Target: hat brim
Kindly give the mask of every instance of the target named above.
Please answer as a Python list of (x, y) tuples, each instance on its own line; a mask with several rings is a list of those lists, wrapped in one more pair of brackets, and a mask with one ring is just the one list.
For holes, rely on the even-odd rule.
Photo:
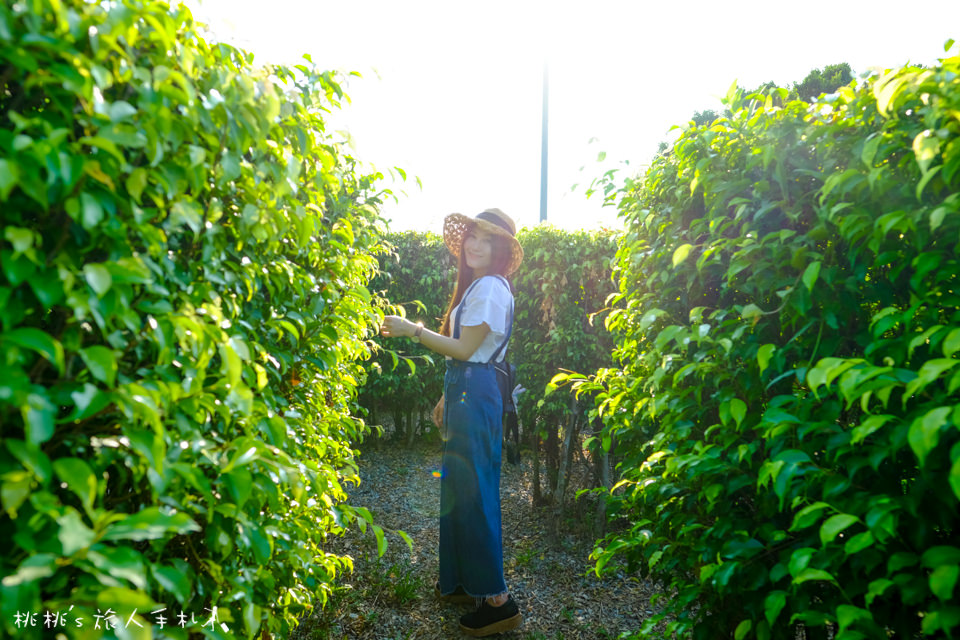
[(452, 213), (444, 219), (443, 235), (445, 244), (452, 255), (459, 258), (464, 236), (468, 231), (474, 228), (479, 228), (492, 234), (500, 236), (508, 240), (511, 251), (511, 257), (504, 271), (504, 275), (510, 275), (519, 267), (523, 260), (523, 249), (516, 237), (501, 227), (487, 221), (471, 217), (458, 213)]

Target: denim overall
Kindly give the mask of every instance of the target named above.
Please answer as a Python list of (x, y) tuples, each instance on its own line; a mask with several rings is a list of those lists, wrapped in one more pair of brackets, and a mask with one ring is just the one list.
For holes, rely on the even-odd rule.
[[(441, 506), (439, 528), (439, 578), (441, 594), (450, 595), (460, 585), (467, 594), (480, 598), (499, 595), (507, 592), (503, 574), (500, 481), (502, 434), (502, 403), (493, 363), (507, 344), (512, 330), (513, 310), (511, 306), (507, 335), (502, 343), (487, 363), (447, 360), (444, 388), (444, 413), (445, 439), (443, 451), (441, 482)], [(459, 339), (462, 302), (455, 314), (453, 337)]]

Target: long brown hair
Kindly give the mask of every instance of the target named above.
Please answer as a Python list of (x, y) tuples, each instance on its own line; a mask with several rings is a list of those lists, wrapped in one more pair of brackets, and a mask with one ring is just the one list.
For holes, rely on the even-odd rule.
[[(451, 315), (461, 302), (466, 291), (475, 279), (473, 269), (466, 264), (464, 247), (461, 247), (458, 263), (457, 279), (450, 302), (446, 311), (440, 333), (452, 337), (452, 328)], [(503, 274), (511, 257), (511, 250), (506, 239), (497, 234), (492, 234), (491, 257), (491, 267), (486, 275), (504, 275), (510, 287), (511, 293), (515, 292), (511, 279)], [(462, 235), (465, 242), (469, 232)]]

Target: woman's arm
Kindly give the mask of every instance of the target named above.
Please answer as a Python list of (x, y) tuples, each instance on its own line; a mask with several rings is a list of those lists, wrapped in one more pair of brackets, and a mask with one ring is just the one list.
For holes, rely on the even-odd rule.
[[(489, 325), (485, 322), (479, 325), (461, 327), (460, 338), (454, 338), (442, 335), (424, 328), (420, 335), (420, 342), (429, 349), (441, 355), (448, 356), (458, 360), (466, 361), (474, 354), (490, 331)], [(413, 337), (418, 325), (398, 316), (386, 316), (380, 332), (385, 337)]]

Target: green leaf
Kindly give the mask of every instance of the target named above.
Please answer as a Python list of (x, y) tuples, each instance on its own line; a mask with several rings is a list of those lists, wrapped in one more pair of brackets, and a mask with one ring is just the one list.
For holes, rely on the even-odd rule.
[(957, 499), (960, 500), (960, 457), (958, 457), (951, 468), (949, 478), (949, 483)]
[(887, 563), (887, 573), (892, 574), (897, 572), (902, 568), (915, 566), (921, 559), (916, 554), (909, 552), (897, 552), (890, 557)]
[(33, 247), (34, 241), (34, 233), (29, 229), (12, 226), (7, 226), (4, 231), (4, 238), (13, 245), (15, 254), (23, 253)]
[(954, 565), (941, 565), (936, 567), (930, 575), (929, 582), (931, 590), (936, 597), (942, 601), (948, 602), (953, 600), (953, 591), (960, 575), (960, 565), (952, 564)]
[(185, 224), (195, 233), (199, 233), (203, 224), (203, 211), (196, 202), (187, 200), (179, 200), (172, 205), (170, 212), (169, 221), (170, 226), (176, 228)]
[(240, 358), (242, 360), (247, 362), (251, 360), (251, 356), (249, 347), (245, 341), (239, 336), (231, 336), (228, 341), (231, 347)]
[(19, 170), (16, 164), (6, 159), (0, 159), (0, 200), (6, 201), (14, 186), (18, 183), (19, 177)]
[(951, 565), (956, 564), (960, 565), (960, 548), (949, 546), (938, 546), (929, 548), (925, 551), (921, 558), (921, 562), (924, 567), (933, 568), (943, 565)]
[(757, 625), (755, 630), (757, 640), (771, 640), (771, 629), (769, 624), (765, 620), (761, 620)]
[(950, 638), (950, 631), (960, 626), (960, 607), (949, 604), (943, 604), (939, 608), (927, 611), (922, 619), (921, 626), (921, 631), (925, 636), (930, 635), (935, 635), (937, 631), (943, 631), (947, 632), (945, 637)]
[(239, 161), (235, 153), (227, 152), (222, 155), (220, 163), (224, 173), (224, 179), (229, 182), (234, 180), (241, 175), (241, 169)]
[(387, 544), (383, 529), (377, 525), (373, 524), (371, 526), (374, 532), (376, 540), (378, 557), (382, 557), (385, 553), (387, 548)]
[(796, 449), (787, 449), (777, 454), (774, 458), (775, 461), (781, 461), (796, 465), (805, 463), (809, 463), (812, 461), (809, 455), (804, 451)]
[(55, 421), (57, 409), (47, 397), (36, 393), (28, 394), (26, 405), (20, 407), (26, 429), (27, 441), (34, 445), (40, 445), (49, 440), (53, 435), (55, 428)]
[(793, 579), (792, 583), (796, 585), (802, 584), (809, 581), (823, 581), (836, 582), (835, 577), (825, 570), (808, 568), (802, 571)]
[(925, 130), (916, 136), (913, 141), (913, 149), (922, 173), (927, 173), (931, 163), (940, 155), (940, 139), (931, 130)]
[(103, 137), (97, 136), (93, 137), (83, 137), (79, 139), (79, 143), (87, 145), (105, 151), (111, 155), (121, 164), (125, 163), (126, 159), (115, 143)]
[(84, 266), (84, 275), (87, 282), (100, 298), (112, 287), (112, 276), (107, 268), (101, 264), (90, 263)]
[(17, 286), (29, 278), (37, 271), (37, 265), (24, 255), (16, 255), (11, 251), (3, 249), (0, 253), (0, 266), (2, 266), (3, 272), (10, 284)]
[(747, 408), (746, 403), (738, 398), (733, 398), (730, 402), (730, 414), (738, 426), (740, 426), (746, 416)]
[(228, 493), (238, 507), (243, 507), (251, 495), (253, 487), (253, 477), (250, 471), (243, 467), (233, 469), (227, 473), (222, 474), (223, 481), (225, 482)]
[(107, 114), (111, 121), (117, 122), (129, 119), (137, 113), (137, 108), (123, 100), (112, 102), (107, 110)]
[(85, 383), (82, 389), (70, 393), (70, 396), (74, 403), (75, 407), (74, 411), (66, 418), (66, 421), (74, 421), (83, 420), (98, 413), (110, 403), (111, 399), (110, 395), (102, 392), (95, 386), (90, 383)]
[(863, 150), (861, 154), (861, 160), (867, 167), (872, 168), (874, 167), (874, 160), (880, 143), (883, 139), (881, 135), (877, 133), (872, 133), (867, 139), (863, 146)]
[(181, 569), (153, 564), (151, 567), (153, 575), (159, 585), (166, 591), (174, 595), (181, 604), (185, 604), (190, 597), (190, 581), (185, 571)]
[(94, 196), (85, 192), (80, 195), (81, 215), (80, 223), (86, 230), (91, 230), (97, 227), (103, 219), (104, 212), (99, 200)]
[(960, 350), (960, 328), (951, 330), (949, 334), (944, 339), (942, 347), (944, 356), (946, 358), (950, 358)]
[(240, 383), (243, 368), (243, 364), (241, 359), (229, 342), (219, 345), (218, 349), (221, 359), (221, 367), (220, 371), (224, 374), (232, 387), (234, 387)]
[(11, 438), (6, 438), (4, 443), (13, 456), (28, 470), (34, 474), (42, 483), (46, 484), (53, 478), (53, 469), (49, 458), (39, 447), (31, 445), (24, 441)]
[(144, 566), (144, 559), (136, 550), (126, 547), (116, 547), (99, 544), (95, 544), (87, 553), (87, 558), (100, 570), (119, 580), (127, 581), (139, 589), (144, 590), (148, 588), (147, 577)]
[(760, 317), (764, 315), (764, 312), (756, 305), (751, 303), (744, 306), (741, 312), (741, 317), (746, 320), (751, 319), (755, 319)]
[(807, 374), (807, 383), (814, 392), (822, 385), (829, 386), (836, 378), (849, 369), (862, 362), (861, 360), (830, 357), (821, 359)]
[(917, 199), (921, 200), (922, 193), (928, 183), (940, 172), (944, 165), (937, 165), (925, 173), (917, 185), (915, 194)]
[(126, 189), (137, 203), (141, 202), (142, 194), (148, 183), (148, 173), (146, 169), (139, 167), (133, 170), (125, 182)]
[(546, 386), (544, 396), (548, 396), (554, 392), (561, 384), (566, 382), (569, 378), (570, 374), (561, 372), (554, 375)]
[(854, 428), (852, 433), (851, 444), (856, 444), (864, 440), (873, 433), (879, 429), (895, 416), (884, 414), (876, 414), (868, 417), (864, 420), (862, 424)]
[(254, 557), (258, 564), (264, 565), (270, 560), (272, 553), (271, 539), (265, 535), (260, 526), (253, 525), (248, 527), (246, 531), (249, 539), (251, 549), (253, 549)]
[(887, 116), (887, 112), (894, 100), (903, 84), (908, 80), (905, 77), (896, 75), (894, 71), (888, 71), (877, 81), (873, 84), (873, 91), (877, 101), (877, 108), (882, 116)]
[(768, 368), (769, 362), (776, 348), (775, 344), (765, 344), (758, 349), (757, 358), (761, 374)]
[(234, 441), (235, 452), (232, 458), (228, 464), (221, 469), (224, 474), (236, 468), (242, 467), (259, 458), (259, 451), (257, 447), (253, 446), (253, 442), (250, 438), (242, 437)]
[(817, 261), (810, 264), (805, 270), (802, 276), (802, 280), (808, 291), (812, 291), (813, 288), (819, 276), (821, 268), (821, 261)]
[(402, 538), (407, 545), (409, 550), (413, 553), (414, 547), (413, 541), (410, 536), (405, 532), (401, 530), (397, 530), (396, 532), (398, 536)]
[(371, 513), (367, 508), (363, 507), (352, 507), (356, 514), (360, 516), (357, 521), (362, 524), (367, 524), (365, 523), (373, 524), (373, 517)]
[(641, 319), (639, 328), (641, 332), (645, 331), (660, 317), (666, 314), (666, 312), (660, 309), (652, 309), (644, 314)]
[(821, 543), (825, 546), (839, 535), (843, 531), (854, 524), (860, 522), (859, 518), (848, 514), (836, 514), (825, 521), (820, 529), (820, 535)]
[(908, 434), (908, 441), (919, 461), (920, 465), (924, 465), (927, 455), (934, 449), (939, 441), (941, 429), (948, 424), (948, 420), (953, 408), (949, 407), (940, 407), (928, 412), (923, 416), (914, 420), (910, 427)]
[(792, 552), (788, 563), (788, 570), (791, 576), (799, 576), (808, 566), (815, 552), (813, 548), (807, 547), (797, 549)]
[(865, 531), (851, 537), (846, 543), (844, 547), (844, 553), (849, 556), (860, 552), (872, 546), (875, 541), (873, 534), (869, 531)]
[(97, 480), (92, 470), (86, 462), (78, 458), (61, 458), (54, 461), (52, 466), (54, 471), (67, 488), (79, 497), (88, 514), (92, 512), (93, 506), (97, 491)]
[(905, 406), (910, 397), (938, 379), (947, 371), (960, 364), (960, 360), (948, 358), (941, 358), (926, 361), (917, 373), (917, 377), (908, 384), (904, 392), (904, 397), (903, 402)]
[(96, 345), (78, 351), (81, 358), (93, 376), (100, 381), (105, 382), (108, 386), (113, 387), (117, 376), (118, 367), (114, 353), (111, 349), (100, 345)]
[(37, 273), (29, 278), (29, 284), (37, 298), (45, 308), (52, 308), (56, 305), (63, 299), (65, 294), (64, 287), (57, 270), (50, 269), (43, 272)]
[(682, 244), (673, 253), (672, 261), (673, 267), (677, 267), (681, 263), (686, 260), (693, 247), (691, 244)]
[(753, 625), (751, 620), (747, 619), (740, 622), (738, 626), (736, 627), (734, 635), (734, 640), (743, 640), (751, 630)]
[(102, 536), (102, 540), (131, 540), (135, 541), (159, 539), (167, 537), (173, 534), (184, 534), (202, 530), (186, 513), (178, 513), (172, 514), (164, 513), (157, 507), (148, 507), (138, 513), (108, 527)]
[(22, 584), (34, 582), (54, 575), (58, 568), (57, 557), (51, 553), (41, 553), (26, 558), (19, 566), (15, 574), (3, 577), (2, 583), (4, 587), (15, 587)]
[(187, 145), (189, 153), (191, 167), (197, 166), (203, 164), (206, 157), (206, 149), (200, 146), (189, 144), (191, 145)]
[(34, 484), (34, 479), (28, 471), (10, 471), (0, 476), (0, 501), (4, 511), (14, 520), (17, 516), (17, 511), (23, 503), (31, 494)]
[(886, 590), (888, 588), (895, 585), (894, 581), (884, 578), (883, 578), (872, 581), (868, 586), (868, 592), (866, 595), (865, 600), (868, 607), (870, 606), (875, 598), (883, 594)]
[(96, 539), (96, 533), (84, 523), (79, 513), (72, 508), (68, 508), (67, 512), (57, 519), (58, 529), (57, 536), (62, 546), (64, 556), (71, 556), (80, 551), (87, 549)]
[(0, 342), (8, 342), (36, 352), (56, 367), (62, 376), (65, 370), (64, 351), (61, 343), (42, 330), (34, 328), (24, 327), (0, 334)]
[(869, 623), (873, 621), (873, 616), (869, 611), (850, 605), (842, 604), (837, 607), (836, 612), (841, 634), (851, 626), (859, 622), (865, 622)]
[(931, 232), (936, 230), (942, 223), (945, 217), (948, 212), (946, 208), (942, 206), (936, 208), (930, 215), (930, 228)]
[(833, 508), (828, 503), (822, 502), (816, 502), (804, 508), (797, 512), (789, 531), (798, 531), (813, 525), (821, 517), (821, 513), (824, 509)]
[(768, 594), (764, 602), (765, 612), (765, 616), (767, 621), (771, 627), (774, 625), (780, 613), (786, 604), (787, 596), (786, 592), (777, 590)]

